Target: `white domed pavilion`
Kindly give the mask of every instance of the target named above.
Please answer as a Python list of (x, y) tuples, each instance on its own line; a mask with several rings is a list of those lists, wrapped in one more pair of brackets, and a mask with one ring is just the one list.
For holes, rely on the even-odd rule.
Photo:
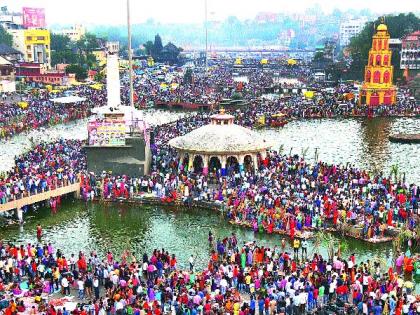
[(230, 167), (237, 167), (241, 170), (245, 168), (249, 169), (258, 167), (258, 154), (265, 158), (266, 152), (271, 146), (257, 133), (250, 129), (234, 124), (234, 116), (225, 113), (222, 109), (220, 114), (212, 115), (210, 124), (198, 128), (183, 136), (177, 137), (169, 141), (169, 145), (177, 150), (182, 161), (188, 160), (188, 169), (198, 172), (202, 171), (206, 176), (209, 171), (220, 168), (222, 175), (226, 175), (226, 170)]

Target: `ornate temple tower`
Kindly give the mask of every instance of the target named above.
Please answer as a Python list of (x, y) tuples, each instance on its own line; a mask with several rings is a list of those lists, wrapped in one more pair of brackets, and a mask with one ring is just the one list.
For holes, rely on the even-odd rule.
[(391, 57), (392, 53), (389, 47), (389, 42), (390, 36), (386, 25), (383, 23), (377, 27), (376, 32), (373, 36), (372, 47), (369, 52), (368, 64), (365, 68), (364, 82), (361, 91), (359, 99), (359, 104), (366, 104), (370, 106), (387, 105), (395, 104), (396, 100), (396, 88), (393, 84), (393, 67), (391, 64)]

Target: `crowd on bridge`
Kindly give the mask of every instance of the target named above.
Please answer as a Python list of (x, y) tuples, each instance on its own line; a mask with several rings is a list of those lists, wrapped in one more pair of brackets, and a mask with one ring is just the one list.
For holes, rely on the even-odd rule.
[(4, 204), (10, 201), (26, 197), (35, 194), (55, 189), (64, 185), (76, 182), (79, 172), (86, 168), (86, 159), (85, 155), (82, 151), (82, 142), (78, 140), (65, 140), (61, 139), (56, 142), (49, 143), (43, 142), (34, 146), (30, 151), (15, 158), (15, 167), (10, 171), (0, 175), (0, 204)]

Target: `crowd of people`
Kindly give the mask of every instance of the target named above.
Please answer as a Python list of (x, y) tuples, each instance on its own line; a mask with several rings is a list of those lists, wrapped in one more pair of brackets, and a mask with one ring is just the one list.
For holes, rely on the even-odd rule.
[(82, 150), (82, 142), (78, 140), (64, 140), (62, 139), (52, 143), (44, 142), (36, 145), (28, 152), (15, 158), (15, 167), (10, 171), (0, 175), (0, 204), (4, 204), (10, 201), (57, 188), (67, 184), (76, 182), (79, 172), (86, 169), (86, 157)]
[[(335, 88), (327, 88), (311, 80), (311, 72), (307, 66), (285, 67), (278, 69), (266, 69), (258, 68), (250, 70), (243, 69), (240, 71), (227, 64), (218, 64), (206, 71), (201, 68), (192, 68), (190, 78), (185, 77), (187, 70), (175, 67), (158, 67), (154, 69), (145, 69), (136, 75), (134, 83), (135, 95), (135, 103), (141, 108), (148, 104), (177, 103), (217, 104), (225, 99), (241, 99), (250, 106), (241, 110), (246, 120), (244, 124), (253, 125), (262, 114), (268, 116), (281, 112), (292, 118), (303, 119), (329, 117), (348, 117), (372, 115), (383, 116), (414, 116), (420, 114), (419, 109), (414, 99), (404, 90), (399, 95), (396, 106), (380, 106), (374, 109), (370, 109), (365, 106), (355, 105), (355, 98), (348, 98), (344, 96), (354, 93), (353, 85), (343, 84)], [(106, 104), (106, 89), (94, 89), (88, 85), (81, 85), (72, 88), (68, 91), (53, 94), (46, 89), (33, 90), (24, 94), (24, 106), (19, 105), (17, 96), (4, 98), (0, 108), (0, 138), (9, 138), (15, 134), (42, 126), (63, 123), (89, 116), (92, 108)], [(306, 98), (300, 93), (287, 93), (282, 97), (271, 99), (263, 98), (266, 94), (278, 89), (280, 94), (286, 90), (300, 89), (304, 88), (316, 91), (315, 97)], [(66, 104), (54, 103), (51, 99), (68, 94), (75, 94), (87, 100), (72, 104)], [(294, 83), (282, 83), (275, 79), (285, 73), (293, 73), (299, 80)], [(125, 85), (121, 87), (122, 104), (128, 104), (129, 88)]]
[[(50, 244), (2, 245), (0, 251), (0, 293), (4, 293), (0, 306), (7, 315), (25, 311), (29, 314), (69, 314), (66, 310), (44, 302), (42, 293), (50, 294), (60, 290), (66, 296), (74, 286), (80, 303), (72, 314), (162, 314), (171, 311), (176, 314), (257, 314), (303, 314), (325, 306), (330, 302), (363, 314), (416, 314), (418, 305), (409, 284), (412, 273), (420, 269), (410, 252), (400, 254), (393, 266), (384, 267), (375, 262), (357, 262), (353, 254), (348, 260), (338, 256), (323, 258), (320, 254), (308, 255), (306, 241), (298, 238), (305, 231), (355, 226), (361, 229), (360, 238), (364, 240), (381, 239), (390, 230), (405, 228), (414, 236), (418, 221), (420, 190), (418, 186), (395, 180), (383, 174), (372, 175), (351, 165), (334, 165), (321, 162), (311, 164), (298, 156), (287, 156), (271, 150), (258, 158), (258, 167), (250, 165), (241, 170), (237, 164), (228, 165), (227, 173), (222, 175), (219, 169), (211, 167), (208, 175), (201, 174), (199, 165), (190, 170), (188, 161), (179, 159), (178, 153), (167, 145), (167, 141), (208, 123), (210, 114), (198, 113), (152, 129), (152, 175), (136, 178), (126, 175), (117, 176), (110, 173), (95, 174), (88, 172), (82, 140), (66, 140), (37, 144), (28, 152), (15, 158), (15, 168), (0, 176), (0, 204), (80, 181), (81, 195), (86, 201), (98, 198), (115, 200), (141, 197), (147, 194), (166, 202), (180, 201), (190, 205), (194, 201), (204, 201), (223, 206), (226, 219), (235, 224), (247, 226), (256, 232), (288, 234), (294, 243), (295, 255), (290, 255), (283, 244), (271, 249), (251, 244), (240, 246), (234, 235), (214, 243), (210, 233), (211, 255), (207, 268), (197, 271), (191, 256), (189, 271), (177, 269), (177, 258), (162, 249), (138, 259), (135, 253), (125, 253), (118, 262), (111, 254), (83, 253), (68, 256)], [(159, 80), (145, 84), (148, 78), (136, 79), (136, 89), (147, 86), (153, 100), (170, 101), (218, 101), (239, 92), (250, 102), (248, 106), (232, 112), (238, 124), (249, 127), (255, 126), (261, 114), (267, 115), (283, 112), (289, 117), (301, 118), (361, 115), (364, 109), (356, 106), (350, 101), (337, 105), (347, 87), (338, 87), (334, 93), (320, 93), (317, 97), (303, 101), (302, 96), (257, 100), (273, 82), (266, 72), (257, 72), (249, 76), (249, 82), (234, 82), (231, 71), (217, 66), (211, 74), (193, 73), (193, 82), (184, 83), (179, 75), (174, 82), (179, 86), (173, 91), (160, 89)], [(77, 88), (79, 95), (89, 99), (82, 104), (54, 105), (46, 92), (28, 98), (28, 107), (24, 109), (6, 101), (0, 109), (0, 138), (6, 138), (29, 128), (81, 118), (89, 114), (91, 108), (104, 102), (105, 93), (85, 86)], [(403, 97), (393, 109), (377, 107), (376, 115), (415, 115), (420, 110), (409, 97)], [(60, 200), (52, 200), (51, 204), (54, 209)], [(296, 254), (302, 248), (302, 257)], [(29, 307), (27, 298), (33, 298)]]
[(65, 96), (65, 91), (58, 93), (51, 93), (45, 89), (39, 89), (34, 92), (27, 92), (24, 96), (24, 101), (21, 101), (17, 94), (11, 95), (2, 99), (0, 106), (0, 139), (9, 139), (16, 134), (49, 125), (54, 125), (84, 118), (88, 116), (92, 107), (103, 105), (106, 101), (106, 95), (105, 91), (92, 89), (88, 86), (78, 86), (73, 89), (73, 93), (87, 99), (85, 101), (73, 103), (55, 103), (52, 99), (63, 96)]
[(416, 314), (420, 311), (420, 301), (413, 290), (412, 276), (420, 272), (419, 263), (408, 254), (401, 254), (394, 263), (384, 265), (380, 261), (370, 260), (361, 262), (354, 253), (345, 258), (338, 252), (327, 258), (316, 252), (310, 255), (306, 251), (293, 257), (284, 244), (272, 248), (261, 246), (254, 242), (240, 244), (234, 233), (223, 239), (214, 240), (211, 230), (209, 236), (209, 258), (207, 266), (196, 266), (193, 254), (188, 260), (189, 268), (181, 269), (177, 257), (164, 249), (155, 249), (151, 254), (124, 251), (121, 257), (114, 257), (113, 252), (101, 253), (93, 252), (65, 253), (50, 243), (26, 244), (0, 244), (0, 310), (5, 314), (114, 314), (230, 314), (234, 315), (263, 314), (271, 315), (278, 314), (296, 315), (301, 314), (313, 314), (317, 311), (328, 310), (336, 314), (385, 315)]

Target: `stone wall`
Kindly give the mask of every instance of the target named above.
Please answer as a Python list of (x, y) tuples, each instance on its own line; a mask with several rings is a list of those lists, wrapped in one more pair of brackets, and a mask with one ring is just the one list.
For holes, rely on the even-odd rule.
[(85, 148), (87, 156), (87, 162), (88, 170), (99, 174), (103, 171), (112, 171), (113, 174), (120, 175), (141, 176), (149, 173), (150, 169), (151, 157), (150, 148), (142, 137), (127, 137), (125, 146), (111, 147), (87, 146)]

